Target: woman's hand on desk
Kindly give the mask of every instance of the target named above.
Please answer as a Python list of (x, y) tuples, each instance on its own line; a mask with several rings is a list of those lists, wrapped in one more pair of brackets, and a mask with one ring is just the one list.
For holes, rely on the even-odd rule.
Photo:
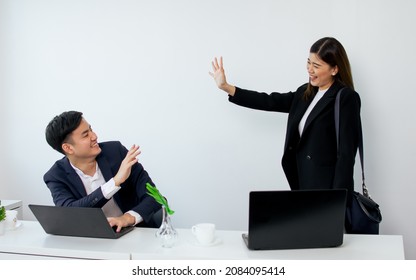
[(107, 219), (111, 227), (117, 227), (116, 230), (116, 232), (120, 232), (123, 227), (126, 227), (131, 226), (135, 224), (135, 217), (129, 214), (130, 213), (126, 213), (121, 216), (117, 217), (108, 217)]

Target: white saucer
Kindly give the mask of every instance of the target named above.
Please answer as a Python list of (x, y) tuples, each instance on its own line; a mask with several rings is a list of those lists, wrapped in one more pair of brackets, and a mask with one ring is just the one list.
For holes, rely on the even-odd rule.
[(220, 238), (216, 237), (212, 243), (206, 244), (202, 244), (198, 242), (195, 238), (191, 239), (193, 240), (191, 241), (192, 245), (200, 247), (211, 247), (219, 245), (219, 244), (223, 242), (222, 241)]
[(7, 230), (15, 230), (21, 227), (22, 226), (22, 222), (21, 221), (17, 221), (16, 224), (15, 228), (7, 228)]

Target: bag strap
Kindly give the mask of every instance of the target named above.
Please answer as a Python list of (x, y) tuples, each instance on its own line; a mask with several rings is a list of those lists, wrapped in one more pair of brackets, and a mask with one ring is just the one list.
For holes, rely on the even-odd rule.
[[(370, 196), (367, 188), (365, 184), (364, 163), (363, 141), (363, 135), (362, 130), (361, 123), (360, 121), (359, 128), (359, 144), (358, 142), (359, 153), (361, 166), (362, 176), (362, 191), (363, 195), (369, 198), (370, 198)], [(337, 147), (337, 151), (339, 151), (339, 138), (340, 108), (340, 100), (341, 94), (345, 87), (339, 90), (336, 96), (334, 112), (335, 114), (335, 121), (336, 135)]]

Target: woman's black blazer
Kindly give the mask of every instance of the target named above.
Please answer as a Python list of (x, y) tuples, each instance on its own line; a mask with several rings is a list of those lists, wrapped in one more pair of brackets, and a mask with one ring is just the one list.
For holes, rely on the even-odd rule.
[(361, 129), (360, 110), (361, 102), (358, 93), (349, 88), (345, 88), (342, 92), (340, 100), (340, 114), (339, 147), (337, 150), (334, 110), (334, 106), (336, 94), (343, 86), (339, 83), (335, 82), (328, 90), (315, 106), (308, 117), (301, 138), (298, 129), (299, 123), (313, 98), (305, 100), (303, 96), (307, 84), (301, 86), (295, 92), (281, 93), (274, 92), (270, 94), (236, 88), (235, 96), (229, 96), (229, 100), (235, 104), (254, 109), (289, 113), (282, 164), (283, 168), (291, 189), (320, 189), (345, 188), (351, 191), (354, 187), (353, 177), (355, 158)]

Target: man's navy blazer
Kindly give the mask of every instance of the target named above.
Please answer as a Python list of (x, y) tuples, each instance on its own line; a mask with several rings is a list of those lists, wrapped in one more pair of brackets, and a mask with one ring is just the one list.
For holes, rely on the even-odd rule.
[[(52, 198), (56, 206), (77, 207), (94, 207), (101, 208), (109, 201), (104, 197), (100, 187), (88, 195), (80, 178), (70, 163), (67, 156), (56, 162), (44, 176), (44, 180), (51, 192)], [(144, 220), (139, 226), (154, 226), (152, 219), (152, 215), (162, 207), (151, 197), (147, 194), (146, 183), (148, 182), (154, 186), (154, 184), (148, 174), (140, 163), (133, 164), (129, 178), (120, 186), (121, 188), (113, 197), (123, 213), (132, 210), (140, 214)], [(119, 170), (120, 166), (128, 151), (120, 142), (116, 141), (100, 143), (101, 152), (96, 158), (97, 162), (106, 182), (115, 176)]]

